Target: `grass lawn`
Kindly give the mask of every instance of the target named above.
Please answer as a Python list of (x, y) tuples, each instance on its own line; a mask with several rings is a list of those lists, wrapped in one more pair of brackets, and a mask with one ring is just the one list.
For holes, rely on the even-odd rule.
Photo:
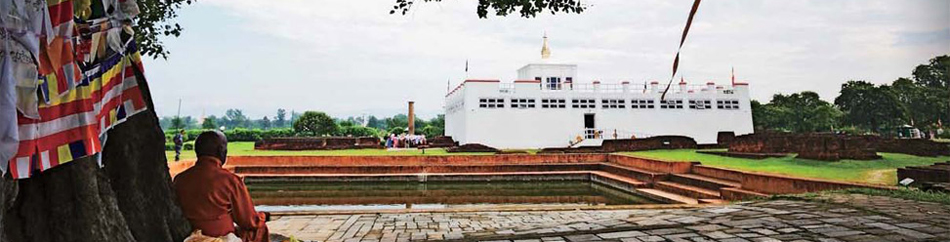
[(927, 165), (950, 160), (950, 157), (922, 157), (910, 155), (887, 153), (878, 153), (884, 158), (877, 160), (866, 161), (854, 160), (845, 160), (834, 162), (797, 159), (792, 155), (781, 158), (769, 158), (761, 160), (745, 159), (698, 153), (690, 149), (681, 150), (660, 150), (633, 152), (623, 152), (622, 154), (655, 159), (675, 161), (699, 161), (708, 166), (748, 171), (771, 173), (794, 176), (843, 181), (885, 185), (893, 185), (897, 184), (896, 169), (902, 167)]
[[(229, 142), (228, 147), (228, 156), (281, 156), (285, 155), (304, 156), (394, 156), (417, 155), (489, 155), (494, 153), (448, 153), (442, 148), (434, 148), (426, 149), (424, 154), (421, 150), (413, 149), (388, 151), (384, 149), (357, 149), (335, 150), (320, 150), (298, 151), (257, 150), (254, 150), (254, 142)], [(196, 158), (195, 154), (193, 150), (183, 150), (181, 160), (191, 160)], [(166, 156), (169, 162), (174, 162), (174, 151), (166, 151)]]

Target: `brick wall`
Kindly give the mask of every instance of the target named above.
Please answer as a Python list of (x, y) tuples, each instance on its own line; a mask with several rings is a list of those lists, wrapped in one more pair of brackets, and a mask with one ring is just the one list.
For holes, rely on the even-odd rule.
[(697, 145), (696, 141), (690, 137), (682, 136), (656, 136), (654, 137), (639, 139), (626, 139), (604, 140), (601, 147), (603, 152), (636, 151), (662, 149), (695, 149)]
[(798, 153), (798, 157), (807, 159), (824, 160), (856, 159), (861, 160), (871, 160), (880, 158), (876, 153), (874, 147), (876, 137), (870, 136), (853, 136), (826, 134), (750, 134), (736, 137), (730, 144), (729, 152), (754, 153)]
[(693, 164), (692, 162), (671, 162), (654, 160), (621, 155), (609, 155), (607, 158), (607, 162), (614, 163), (621, 165), (650, 171), (676, 174), (689, 173)]

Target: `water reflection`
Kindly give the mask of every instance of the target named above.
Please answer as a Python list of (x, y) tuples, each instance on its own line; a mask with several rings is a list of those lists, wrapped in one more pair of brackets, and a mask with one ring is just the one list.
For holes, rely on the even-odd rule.
[(248, 185), (252, 198), (260, 211), (340, 210), (383, 209), (416, 209), (461, 208), (512, 205), (582, 205), (587, 206), (612, 205), (650, 204), (656, 202), (615, 189), (587, 181), (540, 181), (522, 182), (501, 181), (497, 182), (301, 182), (297, 183), (283, 182), (252, 183)]

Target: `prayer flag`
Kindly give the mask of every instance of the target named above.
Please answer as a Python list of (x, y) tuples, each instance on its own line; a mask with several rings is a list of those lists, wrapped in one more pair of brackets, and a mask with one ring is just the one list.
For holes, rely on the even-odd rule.
[[(117, 53), (88, 68), (82, 79), (82, 84), (67, 91), (62, 95), (49, 95), (47, 101), (39, 104), (40, 119), (31, 119), (22, 115), (18, 116), (18, 128), (21, 135), (17, 152), (9, 162), (10, 170), (14, 178), (23, 179), (72, 160), (96, 154), (100, 152), (108, 130), (135, 114), (147, 109), (137, 81), (134, 68), (141, 68), (141, 58), (133, 42), (126, 49), (128, 54)], [(55, 74), (49, 73), (44, 88), (57, 88), (57, 84), (47, 81)]]
[(664, 90), (661, 96), (661, 100), (664, 100), (666, 95), (670, 88), (672, 84), (672, 82), (675, 77), (678, 68), (680, 52), (686, 38), (693, 19), (695, 14), (698, 9), (701, 0), (695, 0), (690, 11), (686, 25), (682, 33), (681, 40), (675, 56), (672, 68), (672, 74), (669, 82), (667, 86)]

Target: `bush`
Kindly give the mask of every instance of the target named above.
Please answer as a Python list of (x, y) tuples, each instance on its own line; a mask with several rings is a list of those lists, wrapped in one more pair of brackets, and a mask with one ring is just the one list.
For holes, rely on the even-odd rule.
[[(183, 145), (182, 150), (194, 150), (194, 142), (185, 142)], [(165, 145), (165, 150), (168, 151), (174, 151), (175, 144), (172, 142), (166, 142)]]
[(950, 129), (944, 128), (946, 129), (937, 130), (939, 131), (935, 132), (935, 136), (938, 138), (945, 139), (950, 139)]
[(421, 134), (425, 135), (427, 139), (432, 139), (439, 136), (443, 136), (444, 132), (442, 128), (434, 126), (428, 125), (421, 129)]
[[(263, 130), (257, 129), (250, 129), (238, 128), (231, 130), (225, 130), (224, 132), (229, 141), (256, 141), (264, 138), (281, 137), (288, 137), (295, 136), (295, 132), (291, 129), (287, 128)], [(194, 141), (200, 133), (208, 130), (196, 129), (191, 130), (186, 130), (184, 137), (185, 142)], [(166, 142), (173, 143), (173, 138), (177, 132), (174, 131), (166, 131), (165, 134)]]
[(388, 130), (388, 133), (396, 135), (400, 135), (401, 134), (406, 133), (406, 132), (405, 128), (401, 127), (393, 127)]
[(341, 136), (364, 137), (379, 137), (379, 132), (374, 128), (359, 126), (345, 126), (341, 128)]
[[(186, 142), (195, 140), (199, 134), (205, 130), (196, 129), (193, 129), (189, 130), (185, 130), (185, 135), (184, 133), (183, 140)], [(175, 130), (168, 130), (164, 132), (165, 136), (166, 142), (173, 142), (173, 140), (174, 136), (179, 132)]]
[(256, 129), (251, 130), (251, 129), (238, 128), (231, 130), (227, 130), (224, 132), (229, 141), (256, 141), (261, 139), (261, 135), (263, 131)]
[(311, 111), (306, 111), (293, 123), (293, 127), (297, 134), (314, 136), (335, 135), (339, 133), (339, 128), (333, 118), (323, 112)]

